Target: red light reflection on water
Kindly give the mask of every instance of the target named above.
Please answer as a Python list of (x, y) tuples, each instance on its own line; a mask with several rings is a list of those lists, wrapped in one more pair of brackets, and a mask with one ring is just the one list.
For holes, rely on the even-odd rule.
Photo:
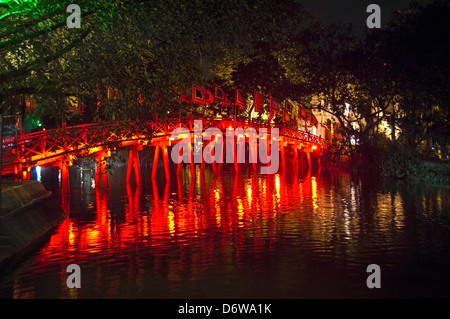
[[(361, 283), (357, 277), (347, 276), (352, 283), (342, 281), (343, 275), (365, 267), (374, 260), (391, 260), (393, 266), (402, 271), (416, 255), (417, 244), (430, 247), (431, 256), (448, 257), (448, 242), (441, 240), (448, 235), (446, 220), (437, 227), (439, 218), (449, 211), (448, 190), (423, 192), (421, 187), (413, 198), (403, 186), (391, 189), (391, 185), (372, 185), (369, 179), (356, 179), (346, 174), (294, 174), (288, 172), (272, 175), (214, 175), (209, 171), (192, 181), (189, 174), (168, 184), (165, 180), (150, 180), (141, 187), (112, 183), (110, 192), (88, 192), (76, 189), (62, 203), (63, 207), (71, 208), (67, 218), (57, 227), (47, 243), (19, 268), (1, 288), (3, 295), (18, 298), (119, 298), (123, 297), (166, 298), (205, 297), (218, 298), (239, 297), (302, 298), (314, 296), (324, 297), (347, 296), (349, 285), (356, 289), (350, 296), (359, 297), (368, 292), (363, 280), (363, 289), (359, 290)], [(82, 289), (68, 289), (66, 267), (73, 262), (81, 266), (82, 272)], [(413, 218), (424, 222), (408, 224), (407, 208), (415, 204)], [(330, 294), (319, 287), (337, 287)], [(413, 236), (420, 232), (428, 235), (420, 239)], [(321, 290), (312, 295), (311, 291), (317, 287)], [(409, 285), (400, 290), (413, 291)], [(445, 263), (440, 272), (446, 273)], [(410, 204), (411, 197), (416, 201)]]
[[(254, 257), (270, 248), (280, 229), (278, 224), (288, 197), (293, 198), (301, 204), (304, 198), (313, 199), (315, 208), (317, 208), (317, 180), (313, 177), (308, 176), (304, 179), (287, 184), (285, 174), (267, 175), (268, 176), (255, 175), (243, 178), (218, 175), (206, 180), (205, 175), (193, 181), (178, 179), (175, 184), (152, 181), (152, 193), (144, 194), (142, 188), (130, 185), (126, 186), (126, 196), (122, 197), (123, 209), (112, 205), (109, 191), (96, 190), (95, 196), (95, 217), (87, 221), (77, 215), (70, 213), (52, 236), (49, 242), (38, 255), (35, 264), (37, 271), (47, 272), (58, 268), (63, 279), (67, 275), (64, 266), (73, 263), (92, 266), (103, 260), (117, 262), (131, 251), (145, 259), (149, 254), (159, 258), (171, 247), (191, 246), (197, 248), (189, 251), (191, 278), (195, 278), (210, 265), (217, 254), (237, 265), (249, 251), (249, 244)], [(181, 264), (171, 270), (171, 279), (181, 280), (182, 267), (189, 267)]]

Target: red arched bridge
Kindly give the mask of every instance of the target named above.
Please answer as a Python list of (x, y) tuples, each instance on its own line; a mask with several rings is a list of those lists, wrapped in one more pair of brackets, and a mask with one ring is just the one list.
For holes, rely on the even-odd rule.
[[(109, 182), (106, 165), (106, 158), (114, 151), (122, 149), (129, 149), (129, 155), (127, 181), (131, 178), (134, 166), (136, 183), (141, 185), (141, 177), (138, 151), (142, 150), (144, 146), (152, 146), (156, 148), (153, 162), (152, 177), (156, 176), (159, 155), (162, 151), (166, 179), (170, 179), (169, 159), (168, 148), (178, 143), (185, 143), (186, 147), (179, 151), (180, 159), (183, 155), (183, 150), (187, 150), (187, 158), (192, 159), (194, 151), (192, 145), (197, 142), (194, 137), (196, 132), (200, 132), (203, 138), (200, 150), (202, 151), (220, 141), (217, 137), (211, 138), (211, 129), (219, 130), (224, 133), (233, 130), (237, 133), (232, 138), (232, 143), (225, 144), (225, 148), (248, 147), (251, 154), (256, 155), (255, 151), (257, 146), (264, 142), (270, 148), (275, 138), (274, 131), (278, 130), (277, 140), (281, 159), (281, 167), (285, 167), (285, 153), (293, 154), (293, 162), (296, 166), (298, 162), (298, 151), (306, 152), (309, 167), (311, 164), (311, 152), (315, 152), (320, 157), (326, 144), (322, 138), (294, 128), (281, 125), (270, 125), (265, 121), (204, 118), (191, 117), (149, 122), (144, 125), (135, 126), (131, 124), (126, 126), (115, 123), (81, 125), (48, 130), (4, 138), (2, 145), (2, 162), (1, 175), (12, 175), (19, 179), (30, 179), (30, 169), (36, 166), (59, 166), (62, 174), (62, 189), (69, 189), (68, 169), (76, 158), (91, 156), (97, 157), (97, 163), (96, 185), (100, 185), (102, 180), (105, 188), (109, 187)], [(223, 153), (216, 155), (212, 149), (210, 162), (215, 172), (221, 168)], [(193, 137), (186, 142), (186, 136), (179, 136), (175, 139), (172, 132), (182, 129)], [(255, 134), (256, 138), (251, 138), (249, 132), (257, 132), (262, 128), (266, 130), (268, 134)], [(195, 172), (194, 161), (189, 160), (193, 177)], [(234, 156), (235, 171), (239, 171), (239, 162)], [(178, 165), (177, 174), (181, 173), (181, 161)], [(202, 168), (206, 165), (203, 155), (201, 161)], [(251, 161), (256, 169), (256, 161)]]

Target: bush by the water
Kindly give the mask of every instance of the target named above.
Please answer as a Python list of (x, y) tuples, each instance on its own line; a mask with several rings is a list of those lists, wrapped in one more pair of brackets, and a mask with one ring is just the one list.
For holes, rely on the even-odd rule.
[(382, 175), (403, 179), (410, 179), (423, 180), (437, 182), (449, 182), (450, 177), (439, 173), (426, 166), (423, 160), (412, 153), (408, 152), (395, 151), (391, 150), (381, 150), (378, 157), (378, 167)]

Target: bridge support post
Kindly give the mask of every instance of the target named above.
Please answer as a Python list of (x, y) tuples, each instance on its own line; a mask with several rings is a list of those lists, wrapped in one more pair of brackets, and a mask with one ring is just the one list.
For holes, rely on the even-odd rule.
[(201, 164), (201, 171), (203, 174), (205, 166), (204, 150), (206, 149), (207, 145), (205, 146), (204, 144), (202, 148)]
[(68, 163), (68, 161), (64, 161), (59, 164), (59, 165), (61, 172), (61, 185), (62, 193), (65, 194), (69, 194), (70, 192), (70, 188), (69, 171), (70, 163)]
[(205, 157), (205, 152), (206, 150), (208, 154), (209, 152), (212, 168), (215, 175), (217, 173), (217, 169), (215, 157), (215, 149), (213, 146), (213, 141), (209, 141), (209, 142), (204, 143), (203, 147), (202, 154), (201, 171), (204, 171), (205, 165), (206, 164)]
[(30, 172), (31, 168), (29, 167), (24, 167), (26, 168), (22, 168), (22, 180), (30, 180)]
[(215, 155), (215, 147), (213, 146), (213, 142), (211, 141), (208, 145), (210, 151), (211, 161), (213, 169), (214, 174), (217, 174), (217, 169)]
[(166, 181), (170, 181), (170, 170), (169, 161), (168, 150), (166, 145), (162, 145), (161, 148), (162, 148), (163, 156), (164, 165)]
[(177, 178), (178, 195), (178, 199), (181, 205), (183, 202), (183, 190), (182, 179), (180, 175), (178, 175)]
[(184, 150), (186, 146), (187, 151), (187, 156), (189, 157), (189, 161), (192, 177), (195, 178), (195, 166), (193, 152), (192, 144), (191, 143), (187, 143), (184, 148), (184, 146), (180, 147), (178, 160), (177, 169), (177, 175), (180, 175), (181, 173), (183, 162), (184, 154)]
[(14, 180), (17, 181), (22, 180), (24, 177), (25, 176), (23, 170), (23, 165), (21, 164), (15, 164), (14, 167)]
[(225, 155), (226, 144), (224, 140), (222, 138), (222, 140), (218, 142), (218, 144), (220, 148), (218, 153), (216, 155), (215, 153), (215, 158), (218, 159), (218, 171), (220, 175), (221, 173), (223, 168), (223, 164)]
[(109, 178), (107, 168), (106, 158), (105, 160), (106, 154), (103, 152), (98, 156), (97, 161), (97, 169), (96, 173), (95, 184), (96, 188), (100, 188), (101, 186), (101, 182), (103, 179), (103, 188), (105, 189), (109, 189)]
[(179, 151), (178, 161), (177, 166), (177, 175), (178, 177), (181, 173), (183, 163), (184, 147), (181, 147)]
[(232, 148), (233, 148), (234, 160), (235, 173), (238, 174), (239, 172), (239, 166), (237, 154), (238, 150), (238, 148), (236, 144), (237, 143), (233, 143)]
[(62, 205), (63, 211), (67, 214), (71, 213), (70, 212), (70, 191), (66, 193), (62, 193)]
[(279, 146), (281, 159), (281, 163), (282, 171), (285, 172), (286, 163), (285, 160), (285, 151), (284, 142), (280, 141), (282, 140), (280, 138)]
[(224, 142), (222, 142), (222, 149), (220, 150), (220, 154), (218, 154), (217, 158), (219, 158), (218, 166), (218, 170), (220, 174), (222, 172), (225, 153), (225, 148), (226, 146)]
[(188, 150), (190, 161), (191, 175), (192, 173), (192, 179), (195, 179), (195, 166), (194, 159), (193, 148), (191, 143), (188, 143)]
[(153, 162), (152, 171), (152, 177), (153, 179), (156, 178), (157, 172), (157, 167), (159, 159), (160, 147), (159, 145), (156, 145), (155, 150)]
[(259, 142), (266, 146), (267, 161), (268, 162), (263, 165), (269, 167), (271, 166), (271, 161), (272, 155), (271, 157), (272, 151), (272, 142), (271, 144), (272, 139), (271, 136), (267, 135), (266, 140), (265, 140)]
[(134, 153), (133, 157), (135, 174), (136, 184), (138, 185), (142, 185), (141, 173), (140, 166), (138, 151), (138, 146), (135, 146), (134, 149)]
[(133, 165), (134, 166), (135, 178), (137, 186), (138, 185), (142, 185), (141, 171), (140, 168), (139, 157), (138, 153), (139, 149), (139, 145), (132, 145), (130, 148), (129, 160), (128, 164), (127, 175), (127, 182), (128, 184), (131, 180), (131, 173), (133, 169)]
[(239, 145), (236, 147), (235, 158), (235, 162), (236, 172), (240, 172), (240, 165), (241, 163), (245, 163), (245, 149), (246, 147), (245, 142), (245, 138), (244, 136), (244, 141), (236, 144)]
[(133, 169), (133, 165), (134, 159), (133, 161), (134, 153), (132, 149), (133, 148), (130, 148), (128, 164), (127, 173), (127, 177), (126, 181), (128, 184), (131, 180), (131, 174)]
[(294, 153), (293, 161), (294, 163), (294, 168), (297, 172), (298, 170), (298, 149), (295, 145), (293, 149)]
[(310, 151), (306, 151), (307, 160), (308, 164), (308, 169), (311, 169), (312, 166), (311, 161), (311, 153)]
[(253, 164), (253, 170), (255, 174), (257, 171), (257, 143), (252, 143), (250, 144), (249, 145), (251, 159), (251, 163)]

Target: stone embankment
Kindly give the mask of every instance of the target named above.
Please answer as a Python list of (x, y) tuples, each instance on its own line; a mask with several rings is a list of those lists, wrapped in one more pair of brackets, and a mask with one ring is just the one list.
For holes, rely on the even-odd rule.
[(2, 183), (1, 187), (0, 218), (0, 264), (4, 263), (31, 247), (37, 242), (55, 226), (65, 218), (65, 214), (56, 200), (52, 197), (52, 193), (46, 190), (42, 184), (36, 181), (21, 181), (15, 182), (10, 181)]

